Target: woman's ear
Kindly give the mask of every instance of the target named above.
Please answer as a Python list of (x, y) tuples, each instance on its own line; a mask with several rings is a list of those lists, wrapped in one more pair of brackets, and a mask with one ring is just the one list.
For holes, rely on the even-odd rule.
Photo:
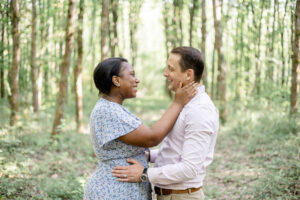
[(112, 78), (112, 82), (116, 87), (120, 87), (120, 83), (119, 78), (121, 77), (117, 76), (113, 76)]

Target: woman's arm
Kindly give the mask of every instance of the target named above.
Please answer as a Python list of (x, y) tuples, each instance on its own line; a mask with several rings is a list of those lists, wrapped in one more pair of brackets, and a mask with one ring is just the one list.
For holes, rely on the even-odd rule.
[(193, 82), (189, 84), (176, 90), (174, 100), (170, 106), (160, 119), (154, 124), (151, 128), (143, 124), (133, 131), (123, 136), (119, 137), (119, 140), (131, 145), (143, 147), (152, 147), (158, 145), (168, 133), (176, 122), (177, 118), (183, 107), (190, 99), (194, 97), (197, 91), (195, 90), (196, 83)]

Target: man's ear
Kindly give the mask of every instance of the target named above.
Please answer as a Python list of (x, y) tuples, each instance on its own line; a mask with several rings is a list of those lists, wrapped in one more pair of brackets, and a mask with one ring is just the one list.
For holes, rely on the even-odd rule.
[(118, 76), (113, 76), (112, 78), (112, 82), (116, 87), (120, 87), (120, 82), (119, 78), (121, 77)]
[(193, 82), (194, 78), (194, 70), (192, 69), (187, 69), (186, 72), (186, 80), (190, 81), (191, 79)]

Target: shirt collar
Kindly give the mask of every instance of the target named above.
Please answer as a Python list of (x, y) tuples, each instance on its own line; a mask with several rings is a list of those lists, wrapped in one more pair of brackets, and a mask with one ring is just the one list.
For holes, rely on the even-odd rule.
[(205, 86), (204, 85), (200, 85), (196, 88), (198, 92), (197, 94), (200, 94), (205, 92)]

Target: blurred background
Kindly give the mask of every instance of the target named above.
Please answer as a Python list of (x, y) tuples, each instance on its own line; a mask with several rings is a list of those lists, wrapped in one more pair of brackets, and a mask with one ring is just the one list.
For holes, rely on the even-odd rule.
[(137, 98), (126, 100), (124, 106), (141, 118), (147, 125), (151, 125), (160, 117), (171, 102), (171, 95), (166, 89), (166, 81), (163, 75), (169, 51), (176, 46), (191, 46), (197, 48), (202, 52), (206, 67), (201, 84), (205, 85), (206, 90), (220, 111), (220, 129), (213, 163), (208, 169), (204, 190), (207, 199), (300, 199), (300, 125), (298, 103), (299, 96), (300, 26), (300, 0), (286, 0), (103, 0), (1, 0), (0, 5), (0, 36), (1, 40), (0, 57), (0, 199), (82, 199), (84, 185), (97, 163), (89, 137), (89, 116), (94, 105), (99, 97), (92, 80), (93, 69), (102, 60), (109, 57), (125, 57), (132, 64), (140, 81)]

